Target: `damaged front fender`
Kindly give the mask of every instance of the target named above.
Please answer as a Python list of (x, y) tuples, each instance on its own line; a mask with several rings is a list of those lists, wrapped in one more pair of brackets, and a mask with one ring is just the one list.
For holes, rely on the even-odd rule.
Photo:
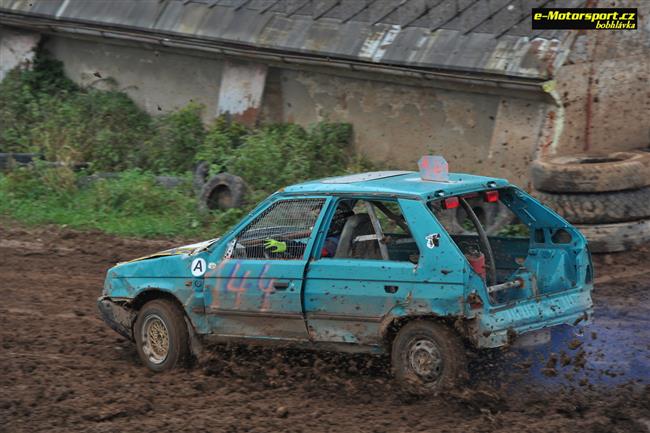
[(119, 303), (105, 296), (103, 296), (98, 299), (97, 304), (103, 320), (116, 332), (132, 341), (134, 340), (133, 331), (133, 323), (136, 317), (136, 313), (127, 306), (129, 305), (125, 303)]

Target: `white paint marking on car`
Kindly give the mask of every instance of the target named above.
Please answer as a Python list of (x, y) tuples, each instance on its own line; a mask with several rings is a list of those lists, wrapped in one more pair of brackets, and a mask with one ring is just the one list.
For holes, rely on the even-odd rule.
[(202, 258), (197, 258), (192, 261), (191, 268), (192, 275), (196, 277), (200, 277), (201, 276), (205, 273), (206, 269), (206, 261)]

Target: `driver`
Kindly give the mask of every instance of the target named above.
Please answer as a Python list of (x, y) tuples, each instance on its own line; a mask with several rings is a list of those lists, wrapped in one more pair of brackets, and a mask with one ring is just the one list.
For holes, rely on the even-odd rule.
[[(353, 201), (346, 200), (339, 203), (332, 219), (321, 253), (321, 257), (334, 257), (338, 245), (343, 228), (348, 218), (354, 214), (352, 209), (354, 205)], [(291, 240), (285, 241), (273, 239), (266, 239), (264, 243), (264, 248), (267, 252), (288, 257), (301, 257), (306, 246), (304, 243)]]
[(321, 257), (325, 258), (329, 257), (330, 258), (334, 257), (339, 243), (342, 231), (349, 217), (354, 215), (353, 209), (354, 205), (354, 202), (347, 200), (345, 201), (341, 201), (338, 206), (332, 219), (321, 253)]
[[(293, 229), (297, 231), (281, 234), (279, 239), (267, 238), (263, 243), (265, 257), (272, 258), (268, 256), (272, 254), (274, 258), (297, 259), (303, 256), (306, 246), (306, 241), (302, 242), (294, 239), (310, 238), (313, 229), (313, 225), (307, 229), (303, 230)], [(298, 226), (307, 221), (315, 222), (321, 211), (321, 204), (308, 209), (304, 210), (304, 214), (292, 216)], [(291, 239), (279, 240), (283, 237), (295, 238)]]

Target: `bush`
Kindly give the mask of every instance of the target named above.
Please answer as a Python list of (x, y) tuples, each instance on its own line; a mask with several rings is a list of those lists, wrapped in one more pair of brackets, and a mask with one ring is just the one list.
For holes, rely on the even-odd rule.
[(0, 177), (0, 213), (12, 215), (19, 220), (29, 224), (57, 223), (83, 229), (93, 228), (114, 234), (150, 237), (155, 236), (179, 236), (205, 238), (213, 237), (224, 230), (224, 224), (231, 224), (232, 215), (224, 213), (223, 223), (219, 213), (200, 215), (196, 212), (197, 203), (190, 191), (181, 188), (167, 189), (157, 185), (153, 175), (135, 170), (125, 171), (116, 178), (97, 180), (85, 189), (77, 189), (75, 185), (75, 174), (65, 167), (40, 169), (34, 168), (20, 168)]
[(156, 133), (146, 143), (142, 166), (160, 173), (181, 173), (191, 170), (194, 164), (195, 154), (205, 139), (205, 130), (200, 115), (203, 107), (197, 104), (192, 103), (176, 112), (159, 117), (152, 122)]
[(237, 123), (229, 123), (221, 118), (209, 131), (204, 142), (196, 156), (197, 160), (209, 161), (212, 174), (225, 171), (241, 176), (257, 196), (271, 193), (282, 187), (309, 179), (338, 175), (347, 172), (348, 166), (356, 160), (348, 155), (348, 149), (353, 130), (349, 124), (320, 123), (308, 130), (294, 124), (274, 124), (251, 130)]
[[(0, 152), (35, 152), (43, 154), (46, 160), (62, 162), (62, 166), (54, 167), (38, 164), (31, 168), (18, 168), (0, 178), (0, 213), (8, 214), (27, 222), (68, 224), (73, 226), (98, 228), (111, 233), (145, 236), (208, 233), (213, 236), (238, 220), (248, 209), (232, 210), (197, 216), (197, 202), (189, 190), (180, 189), (168, 190), (156, 185), (154, 174), (175, 174), (191, 178), (190, 172), (198, 161), (209, 161), (212, 175), (225, 171), (243, 177), (250, 189), (249, 206), (255, 205), (260, 199), (284, 186), (310, 179), (332, 176), (371, 167), (367, 161), (348, 152), (353, 129), (350, 125), (324, 122), (307, 129), (295, 124), (274, 124), (252, 129), (220, 117), (206, 129), (201, 120), (202, 106), (191, 104), (173, 113), (153, 118), (137, 107), (128, 96), (120, 92), (81, 88), (65, 77), (62, 64), (38, 51), (31, 70), (13, 70), (0, 85)], [(119, 178), (92, 183), (90, 187), (79, 190), (76, 185), (76, 175), (68, 168), (71, 162), (89, 162), (89, 173), (123, 171)]]
[(38, 54), (31, 70), (13, 70), (0, 84), (0, 152), (41, 152), (49, 161), (79, 161), (90, 162), (93, 168), (100, 171), (115, 171), (133, 167), (138, 164), (141, 145), (152, 135), (151, 119), (124, 94), (119, 92), (80, 88), (64, 76), (62, 64)]

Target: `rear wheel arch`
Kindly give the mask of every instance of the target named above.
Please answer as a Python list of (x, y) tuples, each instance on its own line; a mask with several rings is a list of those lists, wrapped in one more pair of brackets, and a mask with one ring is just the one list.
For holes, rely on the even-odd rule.
[(382, 338), (384, 345), (390, 353), (392, 344), (400, 329), (409, 323), (416, 321), (430, 321), (435, 323), (439, 323), (449, 328), (457, 334), (463, 341), (467, 340), (466, 333), (460, 324), (458, 316), (442, 316), (435, 313), (428, 313), (426, 314), (400, 316), (390, 316), (382, 323), (381, 328)]

